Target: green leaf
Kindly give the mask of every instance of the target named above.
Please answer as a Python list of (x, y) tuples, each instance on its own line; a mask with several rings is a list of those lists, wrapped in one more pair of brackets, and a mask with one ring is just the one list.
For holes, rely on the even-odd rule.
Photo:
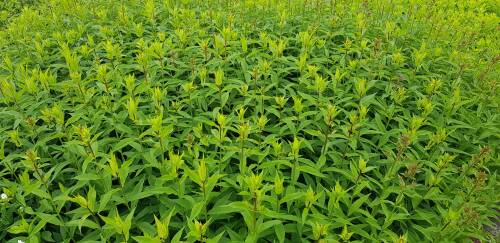
[(285, 241), (285, 229), (282, 223), (275, 225), (274, 229), (279, 242), (282, 243)]

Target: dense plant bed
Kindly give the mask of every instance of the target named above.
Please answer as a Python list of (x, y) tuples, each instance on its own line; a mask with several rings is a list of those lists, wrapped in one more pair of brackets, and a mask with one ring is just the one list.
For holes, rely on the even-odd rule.
[(24, 8), (35, 5), (37, 4), (39, 0), (3, 0), (1, 4), (0, 5), (0, 27), (3, 28), (9, 21), (20, 13)]
[(484, 228), (495, 225), (498, 207), (498, 178), (500, 129), (498, 84), (500, 54), (498, 5), (493, 1), (424, 0), (370, 1), (235, 1), (45, 0), (21, 11), (17, 17), (10, 17), (0, 33), (0, 234), (1, 242), (411, 242), (486, 241), (499, 239)]

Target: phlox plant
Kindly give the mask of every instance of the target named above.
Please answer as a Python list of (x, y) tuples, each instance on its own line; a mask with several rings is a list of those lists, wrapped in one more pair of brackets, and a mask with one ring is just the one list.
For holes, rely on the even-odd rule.
[(355, 0), (238, 0), (56, 0), (10, 1), (0, 2), (0, 242), (383, 242), (498, 242), (498, 181), (500, 128), (498, 84), (500, 55), (499, 4), (490, 0), (375, 0), (371, 1)]

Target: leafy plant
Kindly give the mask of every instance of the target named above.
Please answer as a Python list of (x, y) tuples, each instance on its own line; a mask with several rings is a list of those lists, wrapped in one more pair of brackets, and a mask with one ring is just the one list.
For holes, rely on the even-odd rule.
[(497, 7), (492, 1), (419, 0), (409, 1), (327, 1), (305, 0), (276, 1), (124, 0), (39, 0), (22, 10), (16, 0), (0, 7), (0, 58), (0, 239), (9, 242), (413, 242), (484, 241), (499, 239), (487, 229), (498, 224), (498, 179), (500, 127), (497, 87), (500, 55)]

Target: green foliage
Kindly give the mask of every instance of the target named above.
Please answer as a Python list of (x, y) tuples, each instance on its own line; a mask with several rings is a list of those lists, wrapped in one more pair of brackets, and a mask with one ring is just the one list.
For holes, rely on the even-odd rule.
[(0, 5), (0, 27), (3, 27), (2, 28), (8, 23), (10, 19), (16, 16), (25, 8), (26, 8), (30, 7), (39, 3), (39, 0), (3, 0), (1, 4)]
[(397, 242), (436, 242), (496, 240), (486, 227), (493, 226), (498, 217), (498, 179), (500, 130), (498, 85), (500, 53), (498, 5), (494, 1), (422, 0), (402, 1), (300, 0), (282, 1), (122, 0), (45, 0), (21, 11), (16, 1), (7, 1), (2, 13), (0, 37), (0, 240), (12, 242)]

